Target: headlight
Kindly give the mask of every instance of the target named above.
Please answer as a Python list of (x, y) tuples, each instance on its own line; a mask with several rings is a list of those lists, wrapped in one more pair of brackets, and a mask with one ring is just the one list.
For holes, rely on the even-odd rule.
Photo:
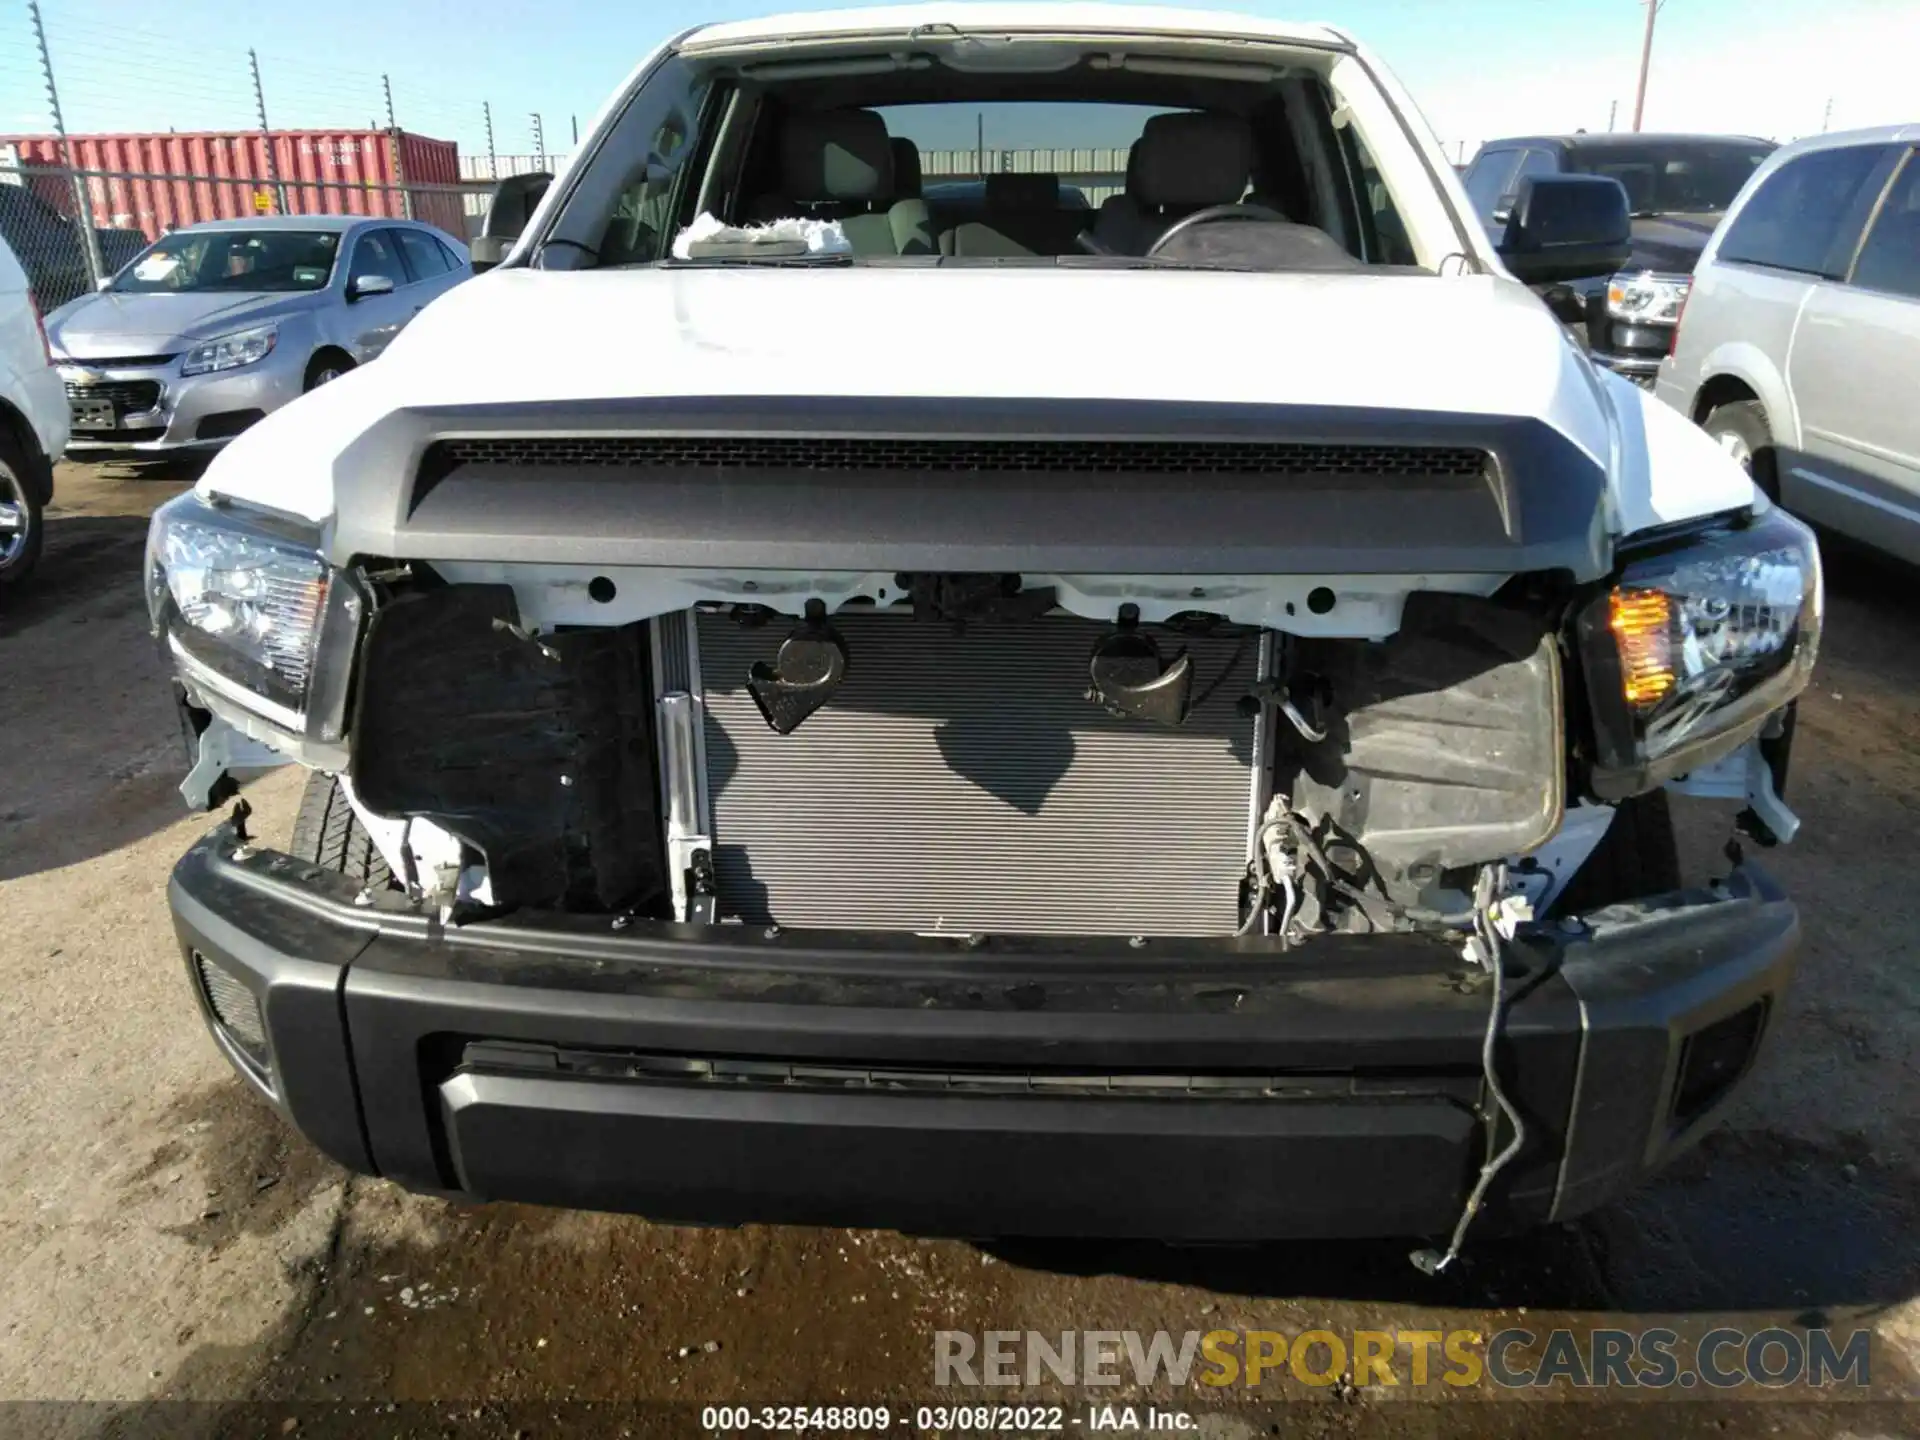
[(296, 733), (338, 739), (348, 665), (363, 606), (355, 585), (321, 559), (316, 538), (267, 516), (210, 505), (190, 491), (156, 510), (149, 531), (146, 571), (148, 603), (156, 634), (163, 637), (183, 677)]
[(1823, 614), (1823, 588), (1818, 548), (1809, 528), (1776, 508), (1751, 523), (1729, 525), (1629, 561), (1613, 586), (1586, 606), (1577, 624), (1598, 742), (1592, 787), (1601, 799), (1615, 799), (1653, 787), (1726, 754), (1761, 730), (1769, 715), (1804, 690), (1816, 659)]
[(1615, 318), (1631, 322), (1661, 324), (1676, 324), (1690, 288), (1692, 278), (1685, 276), (1659, 275), (1650, 273), (1613, 275), (1607, 285), (1607, 312)]
[(187, 352), (181, 372), (184, 376), (227, 370), (257, 363), (271, 353), (277, 340), (277, 326), (269, 325), (237, 332), (196, 345)]

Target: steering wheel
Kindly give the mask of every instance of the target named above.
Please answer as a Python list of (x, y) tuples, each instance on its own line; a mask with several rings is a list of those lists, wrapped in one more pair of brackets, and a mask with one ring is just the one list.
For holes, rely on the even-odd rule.
[(1147, 258), (1156, 255), (1174, 238), (1190, 228), (1217, 220), (1255, 220), (1288, 223), (1286, 216), (1267, 206), (1246, 201), (1208, 206), (1182, 218), (1162, 233), (1146, 253)]

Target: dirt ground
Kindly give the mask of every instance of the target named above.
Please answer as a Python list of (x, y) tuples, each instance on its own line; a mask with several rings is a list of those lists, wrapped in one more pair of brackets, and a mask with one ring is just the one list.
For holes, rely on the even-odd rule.
[[(1789, 798), (1806, 823), (1799, 843), (1767, 858), (1802, 903), (1807, 942), (1800, 979), (1759, 1078), (1726, 1128), (1629, 1201), (1577, 1224), (1476, 1246), (1467, 1269), (1430, 1280), (1408, 1266), (1405, 1243), (1198, 1249), (1082, 1244), (983, 1247), (870, 1232), (676, 1229), (618, 1217), (449, 1204), (343, 1174), (288, 1131), (232, 1077), (201, 1030), (174, 947), (163, 895), (169, 865), (209, 821), (180, 807), (181, 743), (146, 624), (138, 574), (147, 512), (189, 482), (177, 473), (63, 466), (41, 576), (0, 614), (0, 1364), (0, 1430), (10, 1434), (620, 1434), (698, 1430), (700, 1404), (856, 1401), (894, 1406), (982, 1398), (932, 1389), (935, 1330), (1498, 1329), (1663, 1324), (1695, 1336), (1715, 1324), (1872, 1327), (1872, 1395), (1818, 1404), (1749, 1392), (1622, 1403), (1426, 1390), (1295, 1386), (1266, 1408), (1171, 1392), (1102, 1391), (1098, 1402), (1193, 1406), (1211, 1435), (1920, 1434), (1920, 884), (1920, 590), (1911, 571), (1844, 547), (1830, 552), (1830, 619), (1818, 677), (1803, 706)], [(261, 834), (285, 840), (298, 777), (281, 771), (249, 789)], [(1711, 856), (1725, 817), (1691, 816), (1689, 855)], [(1068, 1432), (1088, 1430), (1083, 1391), (1069, 1397)]]

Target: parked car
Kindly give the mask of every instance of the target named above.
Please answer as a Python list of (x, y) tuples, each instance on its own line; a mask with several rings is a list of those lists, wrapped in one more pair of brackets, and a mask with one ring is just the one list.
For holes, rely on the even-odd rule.
[(59, 377), (52, 367), (38, 311), (32, 297), (28, 275), (5, 240), (0, 237), (0, 597), (26, 579), (36, 565), (44, 543), (43, 509), (52, 499), (54, 482), (52, 457), (59, 455), (67, 437), (67, 411)]
[(1480, 220), (1498, 231), (1522, 178), (1559, 174), (1590, 174), (1615, 178), (1627, 189), (1633, 222), (1633, 252), (1618, 273), (1545, 289), (1555, 311), (1581, 328), (1594, 359), (1649, 388), (1666, 353), (1695, 262), (1729, 203), (1775, 147), (1773, 142), (1748, 137), (1637, 133), (1584, 134), (1496, 139), (1481, 146), (1463, 181)]
[[(26, 184), (12, 182), (19, 173), (0, 170), (0, 239), (4, 239), (27, 274), (34, 299), (42, 316), (71, 299), (93, 292), (95, 286), (85, 250), (83, 229)], [(96, 242), (106, 273), (115, 273), (145, 249), (149, 241), (139, 230), (95, 226)]]
[(1781, 149), (1755, 174), (1700, 262), (1671, 359), (1662, 367), (1656, 393), (1699, 423), (1751, 472), (1762, 489), (1798, 513), (1920, 564), (1920, 408), (1913, 399), (1920, 361), (1920, 124), (1818, 136)]
[(62, 306), (48, 317), (48, 333), (72, 409), (71, 454), (163, 453), (216, 449), (285, 403), (378, 356), (420, 310), (472, 273), (458, 241), (429, 225), (320, 214), (183, 226), (148, 248), (100, 292)]
[[(716, 1223), (785, 1220), (980, 1235), (1436, 1234), (1422, 1267), (1449, 1265), (1472, 1215), (1541, 1223), (1594, 1207), (1700, 1136), (1736, 1090), (1783, 1001), (1798, 943), (1793, 903), (1737, 850), (1712, 886), (1681, 887), (1667, 793), (1744, 794), (1759, 844), (1795, 831), (1778, 786), (1818, 639), (1822, 588), (1814, 539), (1696, 427), (1582, 355), (1526, 286), (1618, 271), (1629, 247), (1625, 191), (1593, 175), (1527, 177), (1496, 248), (1413, 106), (1380, 63), (1341, 30), (1249, 17), (1070, 3), (848, 11), (694, 27), (639, 66), (493, 272), (429, 310), (370, 375), (353, 375), (247, 431), (152, 521), (148, 596), (197, 741), (189, 803), (216, 804), (236, 768), (289, 760), (312, 770), (289, 850), (230, 818), (178, 862), (169, 896), (195, 1003), (236, 1071), (333, 1157), (411, 1187)], [(899, 198), (886, 108), (951, 106), (955, 125), (1002, 103), (1029, 115), (1108, 105), (1140, 127), (1131, 185), (1097, 214), (1101, 252), (947, 248), (923, 200)], [(817, 220), (756, 240), (751, 220)], [(1052, 145), (992, 111), (994, 134)]]

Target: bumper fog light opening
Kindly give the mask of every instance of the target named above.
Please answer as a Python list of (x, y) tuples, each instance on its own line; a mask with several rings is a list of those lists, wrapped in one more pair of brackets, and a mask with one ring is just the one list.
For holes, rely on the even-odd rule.
[(223, 1034), (252, 1061), (264, 1069), (267, 1063), (266, 1035), (259, 1003), (252, 991), (228, 971), (199, 951), (193, 950), (191, 956), (197, 979), (210, 1012)]

